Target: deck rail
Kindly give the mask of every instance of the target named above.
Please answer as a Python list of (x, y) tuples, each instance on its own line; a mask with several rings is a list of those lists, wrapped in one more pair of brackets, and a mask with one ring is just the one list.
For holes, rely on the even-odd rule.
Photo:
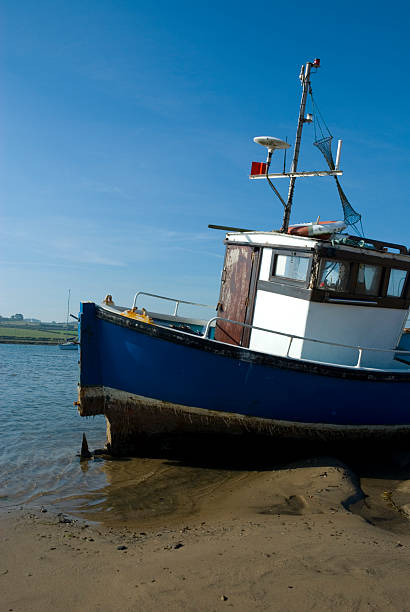
[(173, 316), (177, 316), (179, 305), (182, 304), (207, 308), (213, 308), (215, 307), (205, 304), (197, 303), (183, 300), (175, 298), (172, 298), (160, 295), (140, 291), (135, 294), (133, 302), (133, 309), (136, 308), (136, 303), (139, 296), (143, 295), (164, 300), (167, 301), (174, 302), (175, 306)]
[(360, 368), (364, 351), (396, 354), (405, 355), (410, 355), (410, 350), (392, 349), (386, 349), (371, 347), (364, 347), (356, 345), (349, 345), (306, 337), (268, 329), (237, 321), (216, 316), (207, 321), (207, 323), (203, 335), (204, 339), (208, 337), (213, 322), (222, 321), (239, 325), (245, 328), (266, 332), (289, 338), (289, 344), (286, 353), (286, 357), (289, 357), (289, 353), (294, 339), (307, 341), (324, 345), (356, 350), (358, 351), (358, 358), (356, 364), (352, 367)]

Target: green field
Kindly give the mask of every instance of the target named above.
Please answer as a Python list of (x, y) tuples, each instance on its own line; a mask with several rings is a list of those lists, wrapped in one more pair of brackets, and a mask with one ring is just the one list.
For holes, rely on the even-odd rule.
[(68, 338), (77, 337), (77, 330), (76, 325), (72, 325), (68, 328), (64, 327), (58, 328), (45, 324), (34, 324), (28, 323), (24, 325), (24, 321), (20, 323), (4, 323), (0, 324), (0, 342), (4, 343), (9, 341), (14, 342), (56, 343), (60, 343), (64, 341)]

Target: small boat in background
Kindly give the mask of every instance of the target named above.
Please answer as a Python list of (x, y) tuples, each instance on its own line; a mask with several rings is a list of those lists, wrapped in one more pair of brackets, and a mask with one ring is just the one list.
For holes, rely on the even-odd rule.
[[(58, 345), (61, 350), (77, 350), (79, 346), (79, 343), (76, 337), (69, 337), (71, 338), (66, 338), (65, 342)], [(66, 323), (68, 329), (68, 327), (70, 314), (70, 299), (71, 291), (69, 288), (68, 293), (67, 310), (67, 314)]]
[(72, 339), (68, 339), (63, 343), (58, 345), (61, 350), (77, 350), (79, 346), (79, 342), (74, 338), (70, 338)]

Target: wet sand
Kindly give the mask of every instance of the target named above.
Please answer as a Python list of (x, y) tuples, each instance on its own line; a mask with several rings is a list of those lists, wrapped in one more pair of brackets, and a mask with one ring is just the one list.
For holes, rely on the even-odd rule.
[(87, 499), (73, 500), (68, 514), (58, 514), (55, 507), (15, 511), (1, 517), (0, 571), (1, 609), (19, 612), (61, 610), (120, 611), (143, 610), (240, 610), (410, 610), (410, 584), (407, 576), (410, 560), (410, 453), (404, 450), (356, 447), (348, 453), (308, 455), (303, 450), (286, 453), (281, 448), (273, 461), (245, 458), (243, 452), (226, 462), (215, 451), (212, 462), (197, 457), (103, 461), (109, 483), (104, 491), (94, 492)]

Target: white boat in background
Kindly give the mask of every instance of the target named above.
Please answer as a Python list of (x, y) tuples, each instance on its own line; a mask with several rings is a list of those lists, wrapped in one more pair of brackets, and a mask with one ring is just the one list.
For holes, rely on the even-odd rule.
[(73, 339), (67, 339), (67, 341), (63, 343), (58, 345), (61, 350), (77, 350), (79, 346), (79, 342)]
[[(58, 345), (61, 350), (77, 350), (79, 346), (79, 343), (76, 337), (71, 337), (66, 339), (67, 340), (63, 343)], [(66, 323), (68, 329), (68, 325), (70, 313), (69, 314), (70, 308), (70, 299), (71, 291), (70, 288), (68, 292), (67, 310), (67, 314)]]

